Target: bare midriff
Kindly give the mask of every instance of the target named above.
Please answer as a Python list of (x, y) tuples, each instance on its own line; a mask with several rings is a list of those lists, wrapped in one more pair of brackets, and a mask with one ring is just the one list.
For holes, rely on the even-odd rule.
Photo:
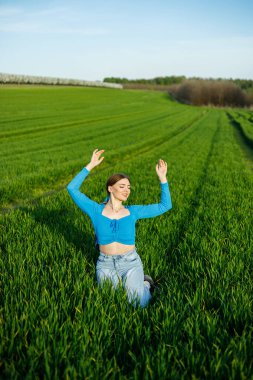
[(132, 250), (135, 249), (135, 245), (128, 245), (117, 242), (112, 242), (112, 243), (104, 245), (99, 245), (99, 248), (100, 252), (101, 252), (108, 255), (113, 255), (118, 254), (120, 255)]

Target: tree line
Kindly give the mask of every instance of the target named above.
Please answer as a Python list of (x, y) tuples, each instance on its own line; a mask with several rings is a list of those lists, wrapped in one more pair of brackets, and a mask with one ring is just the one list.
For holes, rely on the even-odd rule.
[(108, 77), (103, 80), (109, 83), (118, 83), (122, 84), (124, 88), (161, 90), (166, 91), (177, 100), (184, 103), (196, 105), (209, 105), (220, 106), (243, 107), (248, 107), (253, 105), (253, 80), (237, 79), (229, 79), (225, 80), (221, 78), (213, 79), (206, 79), (195, 77), (187, 79), (185, 76), (167, 76), (165, 77), (158, 77), (151, 79), (132, 79), (113, 77)]
[(165, 86), (174, 84), (178, 84), (185, 80), (187, 78), (184, 76), (167, 76), (163, 77), (156, 77), (152, 79), (131, 79), (116, 77), (107, 77), (102, 81), (109, 83), (119, 83), (124, 85), (125, 84), (132, 84), (153, 85), (165, 85)]

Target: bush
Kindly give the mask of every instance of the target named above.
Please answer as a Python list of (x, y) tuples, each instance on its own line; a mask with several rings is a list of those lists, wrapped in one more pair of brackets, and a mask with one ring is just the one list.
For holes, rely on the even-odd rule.
[(170, 86), (169, 93), (171, 95), (175, 98), (180, 101), (188, 104), (199, 105), (209, 105), (222, 106), (241, 107), (250, 106), (252, 103), (252, 98), (242, 90), (239, 86), (235, 84), (230, 81), (202, 80), (186, 80), (181, 84)]

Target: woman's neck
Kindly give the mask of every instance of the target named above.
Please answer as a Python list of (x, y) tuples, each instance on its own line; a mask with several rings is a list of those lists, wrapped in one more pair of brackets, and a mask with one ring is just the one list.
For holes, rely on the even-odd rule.
[(119, 210), (123, 208), (122, 201), (120, 201), (116, 199), (110, 199), (107, 204), (113, 211), (118, 212), (119, 212)]

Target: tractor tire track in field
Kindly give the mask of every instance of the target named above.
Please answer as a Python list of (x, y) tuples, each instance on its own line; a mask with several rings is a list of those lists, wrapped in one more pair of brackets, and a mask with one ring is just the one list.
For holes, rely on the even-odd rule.
[[(58, 115), (54, 114), (55, 115), (47, 116), (38, 116), (34, 115), (34, 117), (25, 117), (17, 119), (8, 119), (4, 120), (4, 119), (0, 120), (0, 126), (3, 125), (13, 123), (21, 122), (34, 121), (48, 119), (54, 119), (58, 116), (59, 117), (64, 117), (63, 113)], [(133, 115), (137, 115), (146, 114), (146, 110), (144, 111), (137, 111), (129, 113), (129, 112), (125, 113), (121, 113), (113, 116), (111, 115), (100, 117), (96, 119), (85, 119), (85, 122), (89, 123), (102, 121), (105, 120), (109, 120), (113, 118), (120, 118), (123, 116)], [(170, 115), (176, 114), (180, 112), (182, 110), (177, 109), (176, 112), (171, 112)], [(83, 122), (84, 120), (82, 119), (80, 120), (76, 120), (76, 122)], [(29, 132), (34, 132), (34, 130), (29, 130)], [(11, 134), (11, 135), (15, 135), (15, 132)], [(85, 114), (83, 117), (87, 117)], [(72, 122), (68, 122), (67, 124), (71, 123)], [(60, 126), (59, 124), (56, 125)], [(1, 134), (0, 137), (2, 136)]]
[[(87, 142), (97, 138), (100, 137), (104, 137), (114, 133), (114, 132), (118, 132), (119, 128), (116, 124), (107, 128), (105, 133), (105, 127), (106, 126), (102, 125), (101, 133), (100, 130), (95, 136), (93, 127), (84, 131), (84, 132), (89, 136), (81, 140)], [(141, 126), (146, 124), (147, 122), (151, 122), (157, 119), (147, 119), (139, 123), (138, 121), (133, 124), (129, 125), (128, 127), (124, 127), (123, 133), (130, 131), (137, 126)], [(45, 150), (45, 147), (40, 148), (40, 149), (37, 147), (29, 149), (30, 150), (26, 149), (25, 152), (20, 152), (16, 154), (14, 158), (16, 159), (16, 155), (18, 154), (23, 155), (29, 154), (32, 152), (40, 153), (40, 152)], [(54, 144), (53, 147), (49, 148), (47, 146), (47, 153), (51, 150), (55, 151), (55, 147), (56, 148), (59, 146), (61, 149), (63, 145), (62, 141), (57, 144)], [(64, 146), (69, 146), (77, 143), (81, 141), (79, 136), (73, 141), (72, 139), (69, 143), (64, 143)], [(76, 126), (74, 127), (82, 126), (86, 123), (85, 122), (81, 122), (79, 123), (70, 123), (63, 128), (69, 127)], [(13, 157), (13, 152), (10, 152), (9, 155), (4, 154), (4, 158), (9, 156)], [(161, 120), (166, 117), (160, 117), (159, 119)], [(55, 129), (49, 128), (50, 132), (51, 131)]]
[[(241, 117), (248, 122), (252, 123), (253, 124), (253, 117), (252, 112), (250, 115), (249, 113), (246, 115), (242, 113), (238, 112), (235, 114), (240, 117)], [(253, 127), (253, 125), (251, 126)]]
[[(27, 149), (23, 152), (18, 152), (14, 155), (12, 151), (8, 153), (3, 152), (4, 158), (10, 157), (16, 160), (17, 155), (21, 155), (23, 156), (34, 152), (38, 153), (43, 152), (47, 149), (47, 152), (51, 151), (55, 151), (58, 146), (61, 150), (63, 146), (63, 141), (55, 144), (50, 148), (48, 147), (46, 142), (46, 147), (42, 147), (40, 148), (36, 147), (32, 147), (29, 149)], [(105, 133), (105, 128), (103, 125), (101, 131), (94, 136), (94, 132), (93, 128), (85, 130), (85, 134), (89, 136), (81, 140), (88, 142), (103, 136), (103, 137), (108, 136), (113, 133), (119, 131), (119, 127), (117, 126), (111, 126), (107, 128)], [(121, 133), (125, 133), (137, 127), (137, 128), (141, 127), (147, 123), (153, 122), (153, 121), (166, 119), (166, 116), (162, 116), (158, 118), (147, 119), (142, 122), (138, 122), (132, 123), (126, 127), (122, 128)], [(64, 144), (64, 148), (66, 146), (70, 146), (74, 144), (80, 143), (80, 138), (78, 135), (76, 138), (71, 140)], [(84, 123), (80, 123), (80, 126), (85, 124)], [(79, 126), (76, 123), (75, 126)]]
[[(26, 155), (32, 152), (40, 153), (41, 151), (43, 154), (46, 148), (47, 152), (52, 150), (55, 151), (55, 147), (59, 146), (62, 149), (63, 146), (70, 146), (77, 143), (80, 143), (80, 137), (77, 137), (76, 139), (66, 143), (61, 142), (57, 144), (54, 144), (52, 148), (49, 148), (46, 143), (46, 147), (39, 149), (37, 147), (29, 149), (24, 151), (18, 152), (13, 156), (13, 152), (9, 153), (4, 152), (4, 158), (10, 157), (15, 160), (17, 155)], [(133, 129), (137, 130), (144, 127), (148, 123), (161, 121), (171, 117), (171, 116), (175, 116), (174, 112), (173, 115), (169, 114), (164, 115), (154, 118), (146, 119), (142, 122), (136, 122), (124, 128), (121, 133), (125, 134), (125, 133), (130, 131), (130, 133)], [(108, 136), (114, 132), (118, 132), (118, 126), (112, 126), (110, 129), (108, 128), (106, 133), (102, 131), (94, 136), (93, 135), (94, 129), (85, 130), (85, 134), (90, 134), (90, 137), (81, 140), (84, 141), (89, 142), (98, 137)], [(125, 122), (128, 124), (130, 122)], [(134, 140), (134, 145), (136, 142)], [(126, 144), (129, 145), (131, 144)]]
[(245, 133), (240, 123), (236, 120), (234, 118), (229, 112), (226, 112), (226, 114), (228, 118), (231, 125), (236, 129), (240, 136), (242, 141), (243, 141), (244, 145), (246, 145), (248, 148), (253, 149), (253, 140), (248, 137)]
[[(141, 122), (135, 121), (133, 124), (129, 125), (132, 122), (126, 121), (126, 123), (129, 126), (123, 128), (122, 132), (124, 134), (130, 130), (130, 131), (135, 128), (139, 129), (139, 128), (144, 126), (148, 123), (161, 121), (171, 117), (180, 112), (175, 113), (163, 115), (155, 118), (146, 119)], [(86, 135), (87, 134), (91, 136), (87, 138), (81, 140), (83, 141), (91, 141), (95, 138), (103, 136), (108, 136), (114, 132), (118, 132), (119, 128), (116, 124), (116, 126), (112, 125), (114, 126), (108, 127), (107, 132), (102, 131), (94, 136), (93, 135), (94, 130), (92, 126), (91, 129), (85, 130)], [(22, 155), (26, 155), (32, 152), (40, 153), (42, 151), (44, 152), (45, 148), (38, 149), (37, 147), (31, 149), (20, 152), (17, 152), (15, 156), (13, 157), (13, 152), (7, 154), (4, 151), (4, 158), (9, 157), (15, 158), (17, 154)], [(64, 143), (64, 146), (69, 146), (80, 142), (80, 137), (67, 143)], [(63, 143), (61, 142), (58, 144), (54, 144), (50, 150), (47, 146), (47, 151), (54, 150), (58, 145), (62, 150)], [(79, 126), (75, 123), (69, 123), (65, 127), (74, 126)], [(85, 123), (80, 122), (80, 126)], [(50, 131), (53, 129), (49, 129)]]
[(215, 130), (212, 138), (207, 156), (203, 163), (202, 168), (202, 173), (200, 174), (198, 182), (190, 201), (190, 206), (186, 209), (181, 218), (181, 220), (178, 224), (177, 229), (177, 233), (176, 238), (172, 239), (170, 245), (166, 248), (165, 253), (165, 257), (167, 257), (173, 265), (177, 263), (177, 255), (170, 255), (173, 251), (177, 250), (180, 244), (185, 238), (188, 231), (191, 226), (192, 222), (198, 213), (201, 198), (203, 197), (203, 187), (206, 182), (207, 177), (209, 168), (214, 152), (214, 148), (217, 141), (218, 135), (220, 131), (220, 118), (217, 122), (217, 126)]
[[(173, 132), (166, 136), (168, 138), (162, 137), (152, 141), (152, 146), (149, 140), (147, 143), (142, 144), (143, 148), (137, 147), (135, 153), (131, 150), (131, 156), (125, 158), (124, 162), (131, 161), (150, 152), (167, 143), (168, 143), (168, 139), (172, 140), (173, 139), (184, 132), (189, 130), (192, 126), (200, 121), (208, 115), (202, 113), (196, 117), (189, 123), (185, 123), (177, 130)], [(0, 208), (0, 215), (6, 214), (18, 209), (26, 208), (30, 205), (34, 205), (38, 204), (41, 199), (50, 196), (54, 195), (65, 189), (67, 185), (65, 184), (56, 189), (45, 192), (39, 196), (25, 201), (23, 203), (19, 203), (9, 207), (4, 208)], [(108, 166), (103, 169), (100, 169), (100, 171), (95, 173), (91, 173), (90, 176), (95, 176), (100, 175), (100, 173), (108, 169), (111, 166)], [(195, 131), (190, 131), (187, 136), (191, 135)], [(182, 144), (181, 143), (185, 138), (185, 137), (178, 143)], [(109, 158), (112, 159), (112, 157)]]
[[(43, 126), (36, 128), (12, 132), (5, 131), (0, 134), (0, 139), (9, 138), (19, 136), (24, 136), (32, 134), (33, 135), (42, 132), (44, 133), (54, 131), (59, 129), (61, 130), (65, 128), (74, 127), (80, 125), (85, 125), (103, 122), (103, 121), (120, 119), (127, 116), (134, 116), (146, 114), (146, 111), (137, 111), (139, 112), (124, 113), (112, 116), (111, 114), (107, 116), (94, 119), (81, 119), (64, 123), (54, 124), (56, 125)], [(20, 119), (20, 121), (35, 120), (33, 121), (39, 120), (45, 118), (43, 117), (36, 117), (28, 119)], [(170, 117), (180, 113), (180, 110), (176, 110), (178, 111), (166, 115)], [(51, 117), (44, 117), (46, 118), (53, 118)], [(12, 119), (9, 123), (14, 121)], [(184, 110), (185, 113), (188, 110)]]
[[(206, 115), (203, 116), (202, 114), (196, 117), (190, 122), (188, 122), (184, 124), (179, 128), (176, 131), (172, 132), (166, 136), (168, 138), (164, 139), (164, 137), (160, 138), (158, 142), (156, 144), (152, 144), (152, 146), (151, 148), (149, 143), (145, 144), (147, 145), (147, 149), (141, 152), (144, 154), (153, 150), (157, 148), (158, 147), (160, 147), (165, 144), (168, 143), (168, 139), (171, 141), (173, 139), (184, 132), (190, 130), (191, 127), (196, 123), (205, 117)], [(192, 134), (190, 133), (194, 133), (194, 130), (192, 130), (185, 136), (184, 136), (182, 140), (180, 140), (179, 144), (187, 137), (187, 138)]]
[[(0, 135), (0, 139), (3, 138), (7, 138), (25, 135), (31, 134), (35, 134), (41, 132), (48, 132), (53, 131), (59, 129), (68, 128), (74, 126), (98, 123), (102, 121), (104, 121), (114, 119), (119, 119), (123, 117), (123, 116), (127, 116), (130, 114), (121, 114), (119, 115), (109, 116), (95, 119), (85, 120), (79, 119), (81, 120), (71, 121), (66, 123), (62, 123), (48, 126), (44, 126), (37, 128), (30, 129), (13, 132), (4, 132)], [(131, 115), (141, 114), (145, 113), (143, 111), (141, 112), (131, 113)], [(36, 117), (32, 119), (29, 120), (39, 120), (43, 118), (41, 117)], [(22, 121), (26, 121), (30, 119), (25, 119)]]
[(227, 112), (226, 115), (227, 115), (229, 124), (234, 128), (235, 136), (237, 142), (240, 148), (241, 149), (247, 163), (249, 163), (250, 169), (253, 170), (253, 140), (250, 139), (245, 133), (241, 125), (238, 121), (234, 119), (232, 115)]

